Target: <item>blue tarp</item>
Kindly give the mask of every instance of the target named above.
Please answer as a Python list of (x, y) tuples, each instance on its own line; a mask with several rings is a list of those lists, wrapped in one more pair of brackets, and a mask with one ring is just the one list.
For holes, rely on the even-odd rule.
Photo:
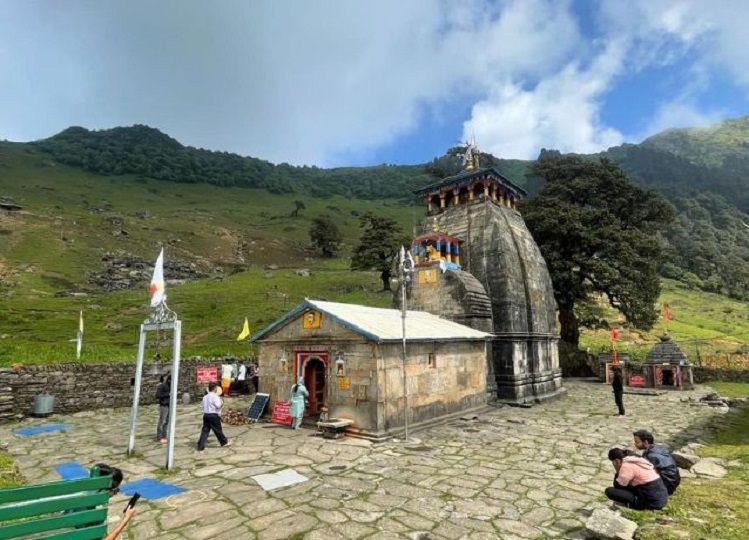
[(140, 493), (143, 499), (153, 500), (177, 494), (185, 491), (185, 488), (170, 484), (163, 483), (155, 480), (146, 478), (135, 481), (124, 485), (120, 487), (120, 491), (131, 497), (136, 492)]
[(63, 480), (85, 478), (89, 477), (89, 470), (85, 468), (77, 462), (67, 462), (55, 466), (54, 468)]
[(26, 436), (35, 435), (41, 433), (51, 432), (56, 431), (67, 430), (72, 428), (72, 426), (63, 424), (51, 424), (47, 425), (43, 425), (34, 427), (24, 428), (17, 429), (13, 431), (16, 435)]

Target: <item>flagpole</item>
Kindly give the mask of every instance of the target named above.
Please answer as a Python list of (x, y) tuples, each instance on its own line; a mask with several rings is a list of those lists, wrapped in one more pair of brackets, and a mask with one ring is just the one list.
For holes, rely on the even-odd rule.
[(404, 412), (404, 440), (408, 441), (409, 437), (408, 420), (408, 395), (407, 372), (407, 350), (406, 327), (407, 305), (407, 285), (410, 280), (410, 275), (414, 270), (414, 262), (409, 251), (402, 246), (400, 251), (399, 274), (402, 298), (401, 297), (402, 319), (402, 360), (403, 382)]

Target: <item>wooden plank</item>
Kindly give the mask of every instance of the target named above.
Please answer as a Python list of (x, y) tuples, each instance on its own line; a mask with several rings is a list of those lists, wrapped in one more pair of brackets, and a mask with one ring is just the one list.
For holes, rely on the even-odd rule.
[(30, 501), (50, 497), (73, 494), (78, 492), (93, 491), (110, 488), (112, 481), (112, 476), (101, 476), (97, 477), (68, 480), (64, 480), (57, 482), (0, 490), (0, 505), (13, 502)]
[(0, 540), (5, 540), (18, 538), (31, 534), (35, 534), (73, 527), (91, 524), (105, 524), (107, 517), (107, 508), (104, 507), (93, 510), (86, 510), (50, 517), (39, 519), (31, 519), (9, 524), (4, 526), (0, 526)]
[(85, 495), (74, 495), (65, 497), (49, 498), (0, 507), (0, 521), (4, 521), (31, 517), (68, 510), (74, 510), (87, 509), (91, 507), (102, 506), (106, 506), (109, 500), (109, 493), (105, 492), (99, 492)]
[(107, 528), (106, 524), (103, 524), (92, 527), (54, 534), (37, 538), (33, 540), (100, 540), (106, 536), (107, 532)]

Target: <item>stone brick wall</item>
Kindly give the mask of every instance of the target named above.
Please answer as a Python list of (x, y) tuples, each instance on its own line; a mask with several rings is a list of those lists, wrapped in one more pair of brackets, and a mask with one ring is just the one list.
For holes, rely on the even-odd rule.
[(727, 369), (698, 366), (693, 367), (694, 382), (699, 384), (717, 381), (728, 382), (736, 382), (749, 383), (749, 370)]
[[(71, 413), (86, 410), (113, 407), (128, 407), (132, 404), (133, 382), (135, 375), (135, 362), (117, 363), (86, 364), (74, 363), (46, 365), (30, 365), (17, 370), (10, 368), (0, 368), (0, 420), (7, 420), (32, 415), (35, 396), (47, 392), (55, 398), (54, 413)], [(179, 393), (189, 392), (194, 400), (203, 396), (204, 386), (196, 384), (196, 366), (220, 366), (222, 359), (207, 359), (187, 358), (180, 361)], [(142, 381), (140, 404), (155, 403), (155, 391), (159, 377), (146, 375), (148, 364), (146, 364)]]

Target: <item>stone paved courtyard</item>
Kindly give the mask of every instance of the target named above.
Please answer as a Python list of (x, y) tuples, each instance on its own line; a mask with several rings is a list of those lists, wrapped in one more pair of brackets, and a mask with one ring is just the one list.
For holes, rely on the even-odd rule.
[[(323, 440), (311, 429), (296, 430), (264, 423), (245, 426), (224, 426), (234, 446), (220, 449), (212, 435), (204, 454), (193, 450), (201, 425), (199, 404), (179, 405), (174, 471), (164, 475), (165, 447), (153, 440), (157, 411), (154, 405), (139, 408), (137, 456), (125, 458), (130, 409), (104, 410), (23, 421), (23, 427), (53, 423), (72, 424), (72, 430), (23, 437), (12, 434), (17, 425), (1, 426), (0, 437), (31, 484), (60, 479), (53, 466), (74, 460), (87, 467), (101, 461), (122, 467), (126, 483), (142, 478), (155, 478), (188, 489), (183, 494), (141, 503), (124, 537), (140, 540), (213, 539), (395, 540), (399, 539), (440, 540), (521, 539), (574, 537), (585, 521), (584, 507), (601, 504), (602, 490), (612, 482), (613, 470), (605, 455), (610, 446), (631, 446), (631, 431), (640, 428), (651, 428), (658, 441), (684, 443), (699, 440), (705, 433), (710, 419), (719, 414), (715, 409), (680, 401), (684, 398), (704, 395), (706, 389), (649, 396), (625, 394), (627, 417), (617, 417), (610, 388), (597, 382), (566, 380), (567, 396), (529, 409), (506, 407), (491, 409), (472, 420), (460, 420), (412, 434), (412, 441), (373, 444), (357, 439)], [(266, 493), (250, 476), (292, 468), (310, 481)], [(128, 497), (119, 494), (111, 502), (110, 520), (116, 520)], [(224, 408), (245, 408), (246, 400), (229, 398)]]

